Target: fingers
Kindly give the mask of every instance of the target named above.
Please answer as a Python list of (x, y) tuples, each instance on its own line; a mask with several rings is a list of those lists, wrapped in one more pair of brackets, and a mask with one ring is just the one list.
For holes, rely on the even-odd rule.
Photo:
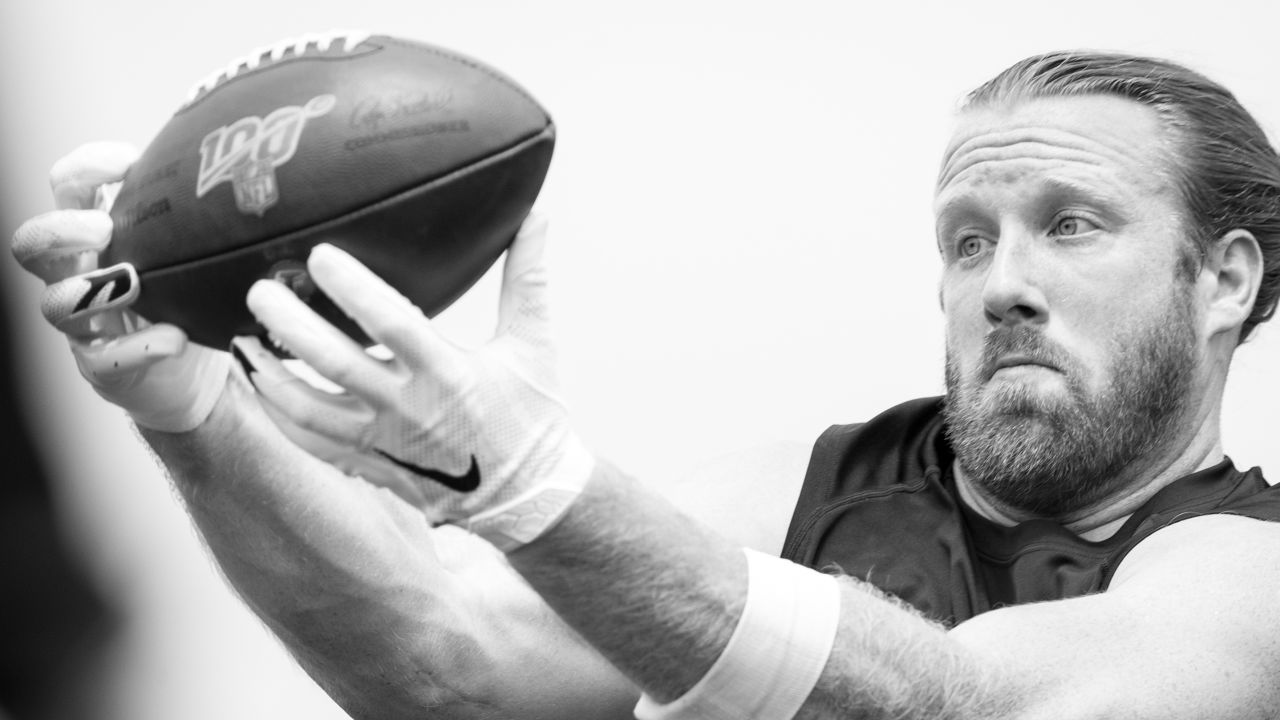
[(47, 283), (53, 283), (96, 269), (98, 256), (111, 240), (112, 223), (108, 214), (94, 209), (102, 184), (120, 181), (139, 153), (135, 147), (123, 143), (90, 143), (82, 146), (55, 162), (49, 175), (57, 210), (34, 218), (24, 223), (14, 235), (12, 250), (16, 259), (30, 272), (40, 277)]
[(341, 387), (366, 399), (383, 398), (390, 393), (388, 386), (393, 379), (389, 369), (366, 353), (361, 346), (316, 313), (280, 282), (264, 280), (256, 283), (250, 288), (246, 300), (248, 307), (258, 321), (295, 356), (308, 364), (321, 375)]
[(122, 263), (117, 265), (61, 280), (46, 288), (42, 296), (41, 306), (42, 314), (58, 330), (79, 341), (87, 341), (96, 337), (117, 335), (127, 331), (122, 313), (139, 295), (138, 275), (131, 264)]
[(371, 434), (376, 415), (370, 406), (352, 395), (329, 393), (314, 387), (290, 371), (254, 337), (236, 337), (232, 343), (232, 353), (244, 369), (250, 381), (272, 410), (278, 425), (294, 425), (312, 434), (318, 434), (332, 441), (362, 449), (371, 445)]
[(308, 268), (312, 277), (328, 296), (372, 338), (386, 347), (401, 361), (415, 367), (431, 366), (436, 373), (446, 373), (456, 366), (457, 352), (447, 341), (435, 333), (426, 317), (411, 302), (349, 254), (331, 245), (323, 244), (313, 249), (308, 261)]
[(23, 223), (15, 233), (12, 245), (13, 255), (25, 269), (50, 284), (97, 269), (99, 253), (109, 244), (112, 233), (112, 221), (107, 213), (93, 210), (57, 210), (33, 218)]
[(50, 183), (54, 194), (55, 206), (60, 209), (88, 209), (96, 206), (99, 187), (105, 184), (120, 181), (139, 154), (135, 146), (126, 143), (106, 142), (84, 144), (53, 164), (50, 174)]
[(545, 272), (544, 254), (548, 239), (548, 223), (547, 217), (532, 211), (525, 220), (512, 243), (504, 266), (503, 281), (504, 287), (513, 285), (523, 276), (531, 272)]
[(310, 454), (333, 465), (348, 475), (361, 477), (376, 485), (388, 488), (417, 507), (424, 507), (427, 501), (418, 484), (408, 473), (376, 455), (364, 451), (371, 445), (371, 432), (376, 416), (370, 407), (351, 395), (336, 395), (316, 389), (291, 372), (254, 337), (238, 337), (232, 340), (232, 353), (259, 394), (260, 403), (267, 415), (289, 440)]

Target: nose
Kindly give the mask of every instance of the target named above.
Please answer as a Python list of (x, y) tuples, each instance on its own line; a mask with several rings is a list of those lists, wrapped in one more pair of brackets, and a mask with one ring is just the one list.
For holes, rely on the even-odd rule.
[(1026, 323), (1044, 323), (1047, 319), (1047, 305), (1040, 281), (1053, 269), (1048, 267), (1049, 259), (1039, 252), (1034, 238), (1026, 232), (1015, 229), (1007, 229), (1002, 231), (985, 279), (982, 296), (986, 318), (992, 326)]

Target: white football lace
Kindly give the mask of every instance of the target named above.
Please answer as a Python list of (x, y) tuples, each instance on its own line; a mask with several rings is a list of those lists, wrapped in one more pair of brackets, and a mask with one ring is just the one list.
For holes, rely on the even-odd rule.
[(225, 67), (212, 72), (190, 90), (184, 103), (188, 104), (193, 101), (202, 93), (211, 90), (222, 80), (230, 80), (239, 73), (253, 70), (266, 60), (273, 62), (280, 61), (291, 49), (294, 56), (300, 56), (305, 52), (308, 46), (314, 44), (319, 52), (325, 52), (336, 42), (341, 42), (345, 52), (352, 52), (356, 47), (370, 36), (371, 32), (360, 30), (334, 30), (323, 33), (306, 34), (295, 38), (288, 38), (274, 44), (257, 48), (243, 57), (237, 59)]

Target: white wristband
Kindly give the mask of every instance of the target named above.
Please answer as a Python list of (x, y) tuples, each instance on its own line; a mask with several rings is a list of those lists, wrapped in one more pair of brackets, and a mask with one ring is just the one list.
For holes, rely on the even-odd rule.
[(785, 560), (746, 549), (749, 577), (748, 596), (742, 615), (724, 651), (704, 677), (683, 696), (663, 706), (656, 703), (644, 694), (634, 712), (637, 720), (791, 720), (812, 691), (830, 655), (839, 620), (840, 597), (837, 579)]

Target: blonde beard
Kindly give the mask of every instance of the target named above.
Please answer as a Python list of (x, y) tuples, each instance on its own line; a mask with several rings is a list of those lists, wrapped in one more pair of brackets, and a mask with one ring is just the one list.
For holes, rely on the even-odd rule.
[(975, 377), (961, 379), (950, 350), (947, 361), (947, 401), (944, 408), (947, 436), (964, 472), (989, 495), (1008, 506), (1039, 517), (1061, 518), (1094, 504), (1136, 481), (1135, 472), (1179, 435), (1176, 431), (1187, 413), (1195, 363), (1195, 336), (1189, 297), (1173, 302), (1173, 314), (1162, 324), (1151, 324), (1116, 350), (1104, 391), (1089, 393), (1079, 361), (1029, 326), (998, 329), (988, 336), (984, 356), (990, 361), (1003, 352), (1022, 351), (1050, 359), (1067, 379), (1068, 391), (1065, 398), (1046, 398), (1020, 388), (996, 391)]

